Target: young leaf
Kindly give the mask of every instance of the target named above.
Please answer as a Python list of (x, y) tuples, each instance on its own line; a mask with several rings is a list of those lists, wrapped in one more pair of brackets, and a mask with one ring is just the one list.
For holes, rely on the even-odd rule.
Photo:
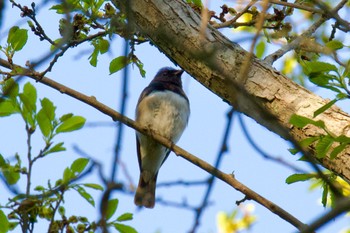
[(341, 144), (334, 148), (330, 155), (331, 160), (332, 159), (336, 158), (337, 155), (343, 151), (348, 144), (342, 143)]
[(121, 222), (124, 221), (128, 221), (133, 219), (133, 214), (131, 213), (125, 213), (121, 215), (117, 218), (117, 221)]
[(287, 177), (285, 182), (288, 184), (292, 184), (293, 183), (302, 181), (306, 181), (313, 178), (316, 178), (316, 174), (294, 174)]
[(99, 50), (101, 54), (103, 54), (107, 52), (109, 48), (110, 45), (108, 40), (103, 39), (99, 39)]
[(55, 145), (45, 152), (44, 151), (44, 155), (45, 155), (56, 152), (65, 151), (66, 149), (67, 148), (63, 147), (63, 144), (65, 143), (61, 142)]
[(127, 59), (128, 58), (124, 56), (120, 56), (116, 58), (111, 61), (110, 64), (109, 68), (110, 74), (112, 74), (122, 69), (131, 62)]
[(259, 40), (261, 41), (257, 44), (256, 49), (256, 55), (258, 58), (262, 58), (264, 54), (266, 46), (266, 42), (263, 40)]
[(62, 123), (63, 122), (67, 120), (72, 117), (73, 117), (73, 114), (71, 113), (66, 114), (62, 115), (59, 119)]
[(314, 112), (314, 116), (312, 117), (315, 117), (324, 112), (328, 109), (338, 101), (338, 99), (333, 99), (333, 100), (324, 105), (318, 109)]
[(37, 115), (37, 122), (42, 133), (45, 138), (47, 138), (50, 134), (52, 131), (53, 125), (52, 127), (52, 122), (49, 120), (47, 115), (46, 114), (44, 108), (40, 109)]
[(331, 147), (331, 146), (334, 142), (334, 138), (333, 138), (330, 136), (326, 135), (326, 136), (321, 137), (319, 141), (317, 143), (315, 149), (316, 149), (317, 157), (318, 158), (324, 158)]
[(341, 135), (337, 137), (336, 136), (335, 141), (342, 143), (350, 144), (350, 137), (348, 137), (344, 135)]
[(80, 174), (85, 168), (89, 162), (89, 159), (85, 158), (79, 158), (75, 160), (72, 164), (70, 168), (73, 173), (75, 176)]
[(75, 177), (73, 172), (72, 172), (70, 168), (67, 167), (64, 171), (63, 176), (62, 183), (66, 184), (72, 179)]
[(15, 52), (21, 50), (26, 43), (28, 39), (28, 30), (24, 29), (21, 29), (17, 26), (15, 26), (11, 28), (8, 35), (7, 42)]
[(6, 215), (5, 214), (1, 209), (0, 211), (0, 233), (7, 233), (9, 230), (9, 222)]
[(25, 96), (24, 103), (27, 108), (27, 110), (32, 112), (36, 112), (36, 105), (37, 97), (37, 93), (35, 88), (31, 83), (27, 82), (24, 86), (22, 95), (19, 96)]
[(118, 230), (121, 233), (137, 233), (137, 232), (133, 227), (126, 225), (118, 223), (114, 223), (113, 225), (117, 231)]
[(103, 191), (104, 189), (101, 185), (92, 183), (86, 183), (81, 185), (83, 185), (83, 186), (91, 188), (96, 190), (100, 190)]
[(327, 205), (327, 200), (329, 188), (327, 184), (325, 184), (321, 187), (323, 187), (322, 197), (322, 201), (323, 207), (326, 207)]
[(15, 82), (13, 78), (9, 78), (2, 86), (2, 94), (11, 98), (12, 99), (16, 97), (18, 95), (19, 91), (19, 86), (17, 82)]
[(290, 119), (289, 123), (299, 128), (302, 128), (309, 124), (311, 124), (321, 128), (324, 128), (325, 126), (324, 122), (320, 120), (319, 121), (315, 121), (306, 117), (295, 114), (293, 114)]
[(47, 116), (47, 118), (51, 121), (53, 121), (55, 118), (55, 112), (56, 108), (52, 102), (47, 98), (45, 98), (41, 100), (41, 104), (42, 108)]
[(56, 133), (69, 132), (77, 130), (83, 127), (86, 121), (84, 117), (78, 116), (72, 116), (61, 123), (56, 130)]
[(320, 136), (315, 136), (307, 138), (306, 138), (299, 142), (300, 146), (303, 147), (307, 147), (320, 138)]
[(1, 99), (0, 97), (0, 117), (8, 116), (12, 114), (18, 113), (19, 111), (19, 110), (16, 106), (15, 102), (13, 100), (9, 99)]
[(92, 196), (87, 192), (86, 191), (85, 189), (79, 186), (75, 186), (74, 189), (89, 203), (94, 207), (95, 207), (95, 202)]
[(19, 175), (18, 169), (13, 166), (9, 165), (4, 169), (2, 169), (3, 174), (6, 180), (9, 185), (13, 185), (17, 183), (20, 178), (20, 173)]
[(108, 205), (106, 213), (106, 219), (108, 220), (112, 217), (116, 210), (118, 206), (119, 200), (117, 199), (112, 199), (108, 201)]
[(313, 73), (328, 72), (333, 71), (337, 71), (337, 67), (334, 65), (329, 63), (317, 61), (309, 61), (311, 62), (307, 62), (306, 65), (309, 70), (310, 74)]
[(296, 155), (299, 151), (298, 149), (294, 148), (289, 148), (288, 150), (292, 155)]
[(343, 48), (345, 46), (342, 44), (343, 43), (337, 40), (333, 40), (326, 43), (326, 45), (327, 47), (333, 50), (338, 50)]

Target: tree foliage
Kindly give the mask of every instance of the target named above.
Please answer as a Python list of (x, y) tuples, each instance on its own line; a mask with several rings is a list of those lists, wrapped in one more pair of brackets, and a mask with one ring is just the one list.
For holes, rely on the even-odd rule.
[[(0, 154), (0, 166), (1, 176), (9, 189), (22, 180), (26, 183), (25, 192), (20, 194), (14, 190), (9, 202), (0, 206), (0, 233), (20, 228), (25, 232), (34, 232), (34, 226), (39, 219), (47, 221), (49, 225), (48, 232), (92, 232), (99, 228), (106, 232), (108, 228), (113, 228), (120, 232), (137, 232), (134, 228), (123, 223), (133, 218), (132, 213), (123, 213), (116, 217), (119, 200), (110, 198), (111, 191), (124, 188), (112, 179), (108, 181), (104, 180), (103, 185), (92, 183), (77, 183), (98, 163), (84, 157), (76, 159), (73, 163), (65, 168), (61, 178), (54, 182), (48, 181), (47, 185), (31, 186), (33, 165), (38, 161), (65, 151), (64, 141), (56, 142), (57, 136), (79, 130), (85, 125), (85, 118), (71, 113), (57, 116), (55, 103), (45, 97), (39, 99), (35, 85), (28, 82), (20, 87), (19, 82), (25, 75), (95, 107), (119, 121), (140, 131), (142, 130), (131, 120), (118, 113), (112, 112), (93, 98), (89, 98), (51, 81), (46, 77), (57, 63), (67, 52), (87, 43), (90, 47), (86, 65), (98, 66), (100, 57), (108, 53), (115, 38), (124, 38), (126, 47), (125, 53), (110, 60), (108, 73), (113, 74), (126, 68), (131, 65), (136, 66), (143, 78), (146, 73), (141, 60), (136, 56), (137, 46), (144, 43), (153, 43), (180, 65), (183, 53), (179, 56), (171, 55), (172, 48), (178, 45), (175, 37), (170, 43), (169, 35), (163, 35), (160, 31), (158, 41), (144, 30), (139, 18), (133, 13), (136, 2), (95, 0), (72, 0), (57, 2), (50, 6), (51, 14), (60, 15), (59, 23), (55, 26), (60, 34), (59, 38), (52, 38), (46, 31), (38, 17), (39, 13), (37, 4), (33, 2), (30, 6), (22, 5), (17, 1), (9, 0), (19, 15), (27, 20), (27, 26), (14, 25), (8, 32), (6, 41), (1, 41), (0, 75), (2, 74), (0, 102), (0, 117), (12, 117), (19, 114), (23, 120), (27, 137), (27, 156), (19, 154), (13, 156)], [(282, 65), (281, 72), (305, 87), (326, 89), (332, 93), (332, 99), (306, 115), (294, 114), (287, 119), (290, 128), (296, 129), (301, 132), (311, 127), (317, 133), (308, 137), (283, 136), (293, 143), (292, 154), (302, 153), (301, 160), (312, 164), (315, 170), (310, 173), (298, 172), (285, 179), (288, 184), (312, 180), (316, 186), (322, 189), (322, 204), (332, 206), (335, 210), (338, 202), (349, 195), (347, 177), (336, 170), (324, 170), (320, 165), (326, 166), (325, 159), (335, 160), (349, 151), (350, 137), (345, 131), (340, 134), (334, 133), (323, 119), (318, 118), (336, 110), (334, 104), (349, 99), (350, 65), (346, 41), (350, 28), (349, 23), (341, 15), (349, 11), (349, 1), (296, 1), (292, 3), (281, 1), (248, 1), (244, 4), (221, 5), (219, 12), (206, 8), (201, 1), (188, 0), (177, 4), (186, 4), (188, 15), (201, 15), (200, 30), (204, 37), (207, 27), (211, 30), (227, 28), (251, 39), (250, 51), (245, 53), (241, 62), (240, 72), (234, 75), (243, 83), (233, 83), (233, 92), (242, 89), (242, 95), (257, 107), (261, 116), (275, 114), (270, 112), (246, 91), (245, 82), (252, 64), (262, 64), (252, 62), (262, 58), (266, 64), (271, 65), (279, 59)], [(85, 216), (66, 215), (64, 198), (69, 190), (74, 190), (90, 205), (95, 206), (95, 200), (89, 192), (90, 188), (103, 192), (100, 221), (90, 221)], [(238, 182), (235, 178), (224, 174), (161, 137), (151, 135), (177, 153), (241, 191), (248, 197), (269, 208), (268, 201)], [(25, 64), (16, 64), (16, 58), (21, 56), (21, 51), (27, 44), (29, 37), (35, 37), (51, 50), (49, 55), (36, 62), (29, 61)], [(234, 232), (250, 227), (255, 218), (249, 215), (238, 218), (236, 210), (231, 215), (221, 214), (220, 221), (228, 230), (222, 232)], [(216, 48), (208, 48), (201, 54), (191, 54), (202, 65), (210, 68), (214, 78), (218, 65), (211, 61)], [(319, 226), (309, 228), (292, 216), (287, 215), (278, 207), (278, 214), (302, 231), (311, 232)], [(44, 146), (37, 152), (33, 152), (31, 139), (34, 134), (41, 134)], [(306, 30), (301, 31), (296, 18), (303, 17)], [(213, 84), (212, 91), (216, 93), (218, 79), (204, 84), (209, 86)], [(285, 133), (285, 128), (274, 118), (270, 118), (276, 121), (276, 125)], [(188, 68), (189, 73), (196, 74), (196, 66)], [(199, 212), (208, 204), (204, 201)], [(348, 205), (342, 212), (350, 210)], [(197, 223), (201, 214), (197, 214)], [(145, 13), (145, 17), (153, 17)], [(25, 159), (27, 165), (22, 165)]]

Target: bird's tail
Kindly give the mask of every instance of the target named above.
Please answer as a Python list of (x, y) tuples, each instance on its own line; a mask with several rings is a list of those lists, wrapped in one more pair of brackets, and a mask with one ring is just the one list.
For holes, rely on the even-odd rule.
[(156, 185), (157, 173), (156, 175), (152, 175), (149, 171), (142, 171), (140, 175), (139, 183), (136, 191), (134, 199), (134, 203), (138, 206), (143, 206), (147, 208), (153, 208), (155, 204), (155, 193)]

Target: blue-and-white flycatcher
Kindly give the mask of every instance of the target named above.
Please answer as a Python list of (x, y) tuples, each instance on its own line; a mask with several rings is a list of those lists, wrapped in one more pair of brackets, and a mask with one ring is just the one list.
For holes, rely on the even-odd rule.
[[(143, 127), (170, 140), (175, 143), (177, 143), (184, 130), (187, 125), (190, 113), (189, 101), (182, 88), (181, 76), (184, 71), (166, 67), (159, 70), (155, 77), (143, 91), (139, 98), (136, 110), (136, 121)], [(155, 193), (157, 176), (160, 168), (170, 153), (169, 149), (160, 144), (150, 137), (137, 132), (136, 134), (137, 150), (140, 173), (139, 181), (135, 196), (134, 201), (137, 206), (143, 206), (149, 208), (153, 208), (155, 204)]]

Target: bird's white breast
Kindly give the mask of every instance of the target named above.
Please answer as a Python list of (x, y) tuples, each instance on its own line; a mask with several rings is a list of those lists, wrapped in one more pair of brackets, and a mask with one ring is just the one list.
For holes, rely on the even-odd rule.
[(182, 96), (171, 91), (156, 91), (143, 98), (140, 102), (136, 114), (136, 121), (140, 123), (143, 126), (149, 128), (163, 136), (171, 140), (176, 143), (179, 139), (185, 128), (187, 124), (190, 112), (189, 105), (188, 101)]

